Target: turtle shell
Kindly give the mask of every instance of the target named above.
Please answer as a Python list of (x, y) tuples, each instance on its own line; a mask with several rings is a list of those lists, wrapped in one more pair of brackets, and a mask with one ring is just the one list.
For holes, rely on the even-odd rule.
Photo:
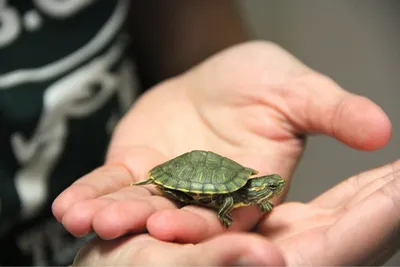
[(221, 194), (236, 191), (245, 185), (249, 177), (259, 172), (243, 166), (232, 160), (209, 151), (193, 150), (195, 151), (188, 152), (155, 167), (149, 171), (149, 176), (157, 184), (170, 189), (174, 189), (185, 192), (200, 194)]

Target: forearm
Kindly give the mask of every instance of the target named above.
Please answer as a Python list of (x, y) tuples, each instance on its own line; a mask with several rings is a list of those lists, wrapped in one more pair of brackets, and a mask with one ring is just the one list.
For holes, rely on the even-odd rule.
[(248, 35), (235, 6), (235, 2), (231, 0), (204, 0), (200, 1), (180, 0), (169, 1), (157, 0), (148, 0), (144, 1), (134, 1), (132, 8), (130, 26), (133, 39), (133, 51), (141, 79), (145, 86), (149, 86), (162, 80), (182, 72), (220, 50), (237, 43), (242, 42), (248, 39)]

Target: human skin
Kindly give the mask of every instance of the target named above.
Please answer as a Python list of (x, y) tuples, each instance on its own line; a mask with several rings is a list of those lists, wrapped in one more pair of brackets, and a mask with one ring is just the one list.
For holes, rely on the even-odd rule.
[[(130, 182), (146, 178), (147, 171), (155, 165), (192, 149), (212, 150), (259, 170), (260, 174), (279, 173), (290, 183), (293, 172), (302, 154), (308, 134), (323, 134), (328, 135), (354, 148), (367, 151), (380, 148), (388, 142), (391, 134), (391, 124), (384, 112), (368, 99), (347, 92), (330, 79), (310, 69), (277, 45), (267, 42), (250, 42), (231, 47), (202, 62), (209, 55), (234, 44), (246, 41), (247, 35), (230, 1), (199, 1), (196, 8), (178, 0), (168, 12), (153, 12), (155, 6), (163, 4), (159, 1), (137, 1), (141, 7), (136, 9), (142, 16), (132, 16), (142, 23), (146, 19), (149, 32), (159, 32), (150, 36), (143, 34), (144, 29), (133, 21), (134, 46), (141, 80), (146, 84), (155, 86), (139, 99), (115, 130), (105, 164), (77, 181), (56, 199), (53, 205), (54, 216), (73, 234), (79, 236), (94, 231), (107, 242), (97, 238), (80, 252), (75, 264), (88, 265), (224, 265), (241, 264), (292, 265), (313, 263), (322, 265), (366, 263), (365, 256), (376, 255), (388, 242), (358, 242), (360, 237), (355, 236), (352, 240), (358, 250), (333, 241), (326, 243), (320, 237), (331, 230), (340, 236), (341, 232), (348, 236), (352, 215), (343, 216), (346, 208), (340, 212), (339, 206), (321, 207), (313, 203), (289, 203), (277, 206), (265, 219), (255, 206), (233, 211), (234, 223), (227, 234), (213, 211), (195, 206), (187, 206), (180, 209), (171, 201), (160, 196), (151, 186), (129, 187)], [(344, 254), (338, 259), (327, 253), (321, 253), (320, 248), (330, 248), (335, 252), (362, 251), (366, 253)], [(347, 193), (342, 203), (348, 202), (362, 186), (351, 191), (351, 182), (341, 186)], [(374, 237), (375, 241), (393, 228), (376, 227), (381, 230)], [(258, 223), (257, 234), (246, 234), (241, 232), (253, 229)], [(171, 37), (168, 27), (158, 27), (167, 24), (177, 31)], [(379, 226), (393, 225), (393, 216)], [(211, 28), (222, 35), (209, 38)], [(390, 197), (382, 201), (382, 207), (388, 207)], [(337, 224), (339, 218), (347, 217), (347, 223)], [(368, 211), (388, 213), (386, 208)], [(317, 250), (298, 250), (304, 245)], [(152, 236), (141, 233), (147, 230)], [(282, 202), (283, 196), (274, 202)]]
[(324, 193), (309, 203), (285, 203), (275, 208), (270, 214), (263, 218), (254, 233), (233, 233), (223, 234), (195, 244), (182, 244), (160, 241), (147, 234), (128, 236), (113, 240), (105, 241), (98, 238), (94, 239), (79, 252), (73, 265), (80, 266), (100, 265), (107, 266), (129, 265), (152, 266), (229, 266), (235, 265), (252, 266), (334, 266), (379, 265), (384, 263), (399, 249), (400, 237), (400, 160), (352, 177)]
[[(212, 150), (260, 171), (260, 175), (277, 173), (286, 179), (288, 186), (303, 151), (307, 134), (326, 134), (354, 148), (365, 150), (378, 149), (387, 143), (391, 134), (391, 125), (389, 119), (379, 107), (366, 98), (349, 93), (328, 78), (310, 69), (277, 45), (261, 41), (241, 44), (225, 50), (187, 72), (159, 84), (141, 97), (115, 130), (106, 162), (103, 166), (81, 178), (60, 194), (53, 204), (54, 215), (72, 234), (80, 236), (94, 230), (103, 239), (113, 239), (128, 233), (147, 231), (158, 240), (195, 243), (226, 231), (213, 211), (192, 205), (179, 209), (174, 202), (158, 195), (152, 186), (129, 187), (130, 182), (145, 179), (149, 168), (192, 149)], [(233, 210), (234, 223), (228, 231), (247, 231), (255, 227), (262, 215), (256, 206)], [(275, 200), (275, 204), (281, 202), (282, 197)]]

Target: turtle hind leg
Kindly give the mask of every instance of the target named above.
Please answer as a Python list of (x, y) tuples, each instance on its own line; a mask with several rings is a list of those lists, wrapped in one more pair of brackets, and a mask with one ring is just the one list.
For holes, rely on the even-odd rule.
[(266, 212), (271, 212), (273, 208), (273, 204), (272, 203), (268, 201), (265, 201), (259, 204), (259, 206), (260, 210), (265, 213)]
[(137, 185), (141, 185), (152, 184), (153, 182), (154, 181), (150, 178), (148, 178), (148, 179), (136, 182), (132, 182), (131, 185), (132, 186)]
[(190, 203), (193, 199), (192, 197), (184, 193), (177, 190), (170, 189), (162, 187), (157, 187), (157, 189), (170, 199), (181, 202), (181, 203), (186, 204)]
[(232, 209), (234, 205), (234, 200), (232, 196), (225, 196), (218, 212), (218, 217), (222, 224), (227, 228), (229, 228), (231, 225), (233, 221), (232, 216), (230, 212)]

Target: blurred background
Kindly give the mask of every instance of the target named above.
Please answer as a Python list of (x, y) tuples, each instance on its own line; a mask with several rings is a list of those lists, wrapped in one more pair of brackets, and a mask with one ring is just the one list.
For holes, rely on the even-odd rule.
[[(393, 135), (389, 144), (381, 150), (373, 152), (362, 152), (349, 148), (330, 138), (318, 136), (309, 138), (308, 145), (301, 163), (295, 174), (295, 178), (287, 200), (308, 201), (346, 178), (363, 171), (395, 160), (400, 158), (400, 87), (400, 45), (400, 0), (337, 0), (333, 1), (305, 0), (300, 1), (284, 0), (277, 1), (267, 0), (238, 0), (238, 4), (242, 9), (242, 13), (256, 38), (276, 42), (314, 69), (333, 78), (336, 82), (349, 91), (368, 97), (380, 106), (389, 116), (393, 125)], [(400, 252), (385, 265), (400, 266)]]

